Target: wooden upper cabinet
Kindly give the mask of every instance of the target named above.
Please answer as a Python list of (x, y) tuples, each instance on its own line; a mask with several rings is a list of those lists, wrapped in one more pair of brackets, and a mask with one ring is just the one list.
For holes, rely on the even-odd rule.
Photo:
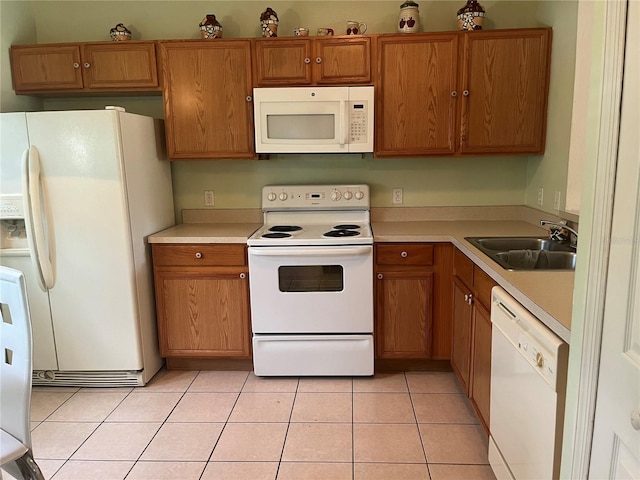
[(540, 154), (544, 152), (546, 129), (546, 119), (550, 64), (551, 28), (537, 28), (465, 33), (464, 38), (462, 79), (459, 87), (462, 91), (460, 153), (523, 153)]
[(255, 43), (255, 60), (254, 67), (257, 86), (306, 85), (311, 84), (312, 77), (311, 68), (312, 46), (310, 39), (296, 38), (279, 38), (277, 39), (258, 39)]
[(376, 99), (376, 123), (375, 152), (377, 156), (415, 156), (433, 154), (445, 155), (454, 153), (454, 135), (456, 124), (457, 97), (451, 93), (456, 91), (458, 45), (459, 35), (455, 33), (441, 34), (411, 35), (391, 35), (378, 37), (377, 54)]
[(155, 42), (113, 42), (111, 43), (95, 43), (81, 44), (81, 55), (85, 87), (91, 89), (122, 89), (155, 88), (159, 86), (155, 47)]
[(372, 82), (371, 63), (371, 37), (361, 36), (351, 36), (347, 38), (338, 38), (329, 36), (314, 39), (314, 56), (313, 61), (316, 65), (314, 78), (316, 83), (321, 84), (368, 84)]
[(403, 156), (503, 154), (540, 154), (544, 151), (549, 80), (551, 28), (533, 28), (490, 31), (380, 35), (377, 40), (376, 105), (376, 139), (375, 154), (380, 157)]
[(323, 37), (319, 38), (291, 38), (259, 39), (255, 41), (255, 57), (254, 70), (256, 86), (262, 87), (273, 86), (325, 84), (334, 84), (338, 85), (371, 83), (371, 37)]
[(251, 40), (218, 40), (212, 42), (194, 41), (173, 41), (159, 42), (163, 66), (163, 90), (165, 114), (165, 124), (168, 154), (171, 159), (255, 158), (253, 117), (251, 62)]
[(63, 90), (81, 90), (83, 86), (80, 52), (80, 45), (22, 45), (11, 47), (11, 62), (13, 82), (16, 93), (34, 93), (42, 91)]
[(130, 42), (106, 42), (67, 44), (27, 45), (11, 46), (11, 62), (14, 87), (16, 93), (30, 93), (83, 92), (111, 91), (116, 92), (159, 91), (158, 74), (155, 47), (155, 42), (128, 41)]

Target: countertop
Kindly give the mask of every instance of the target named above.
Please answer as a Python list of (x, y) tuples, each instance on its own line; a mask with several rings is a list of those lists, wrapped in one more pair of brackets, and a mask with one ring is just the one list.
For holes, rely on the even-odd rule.
[[(495, 221), (480, 221), (456, 220), (454, 221), (373, 221), (372, 226), (375, 242), (451, 242), (471, 259), (513, 297), (562, 339), (568, 343), (570, 339), (570, 333), (574, 278), (574, 271), (512, 271), (504, 269), (463, 238), (471, 236), (543, 236), (547, 231), (528, 222), (511, 220)], [(149, 243), (179, 244), (200, 243), (246, 243), (248, 237), (262, 225), (258, 223), (224, 223), (183, 223), (149, 236)]]
[(262, 223), (187, 223), (179, 224), (157, 233), (151, 235), (147, 238), (149, 243), (181, 244), (204, 243), (246, 243), (249, 236), (262, 226)]

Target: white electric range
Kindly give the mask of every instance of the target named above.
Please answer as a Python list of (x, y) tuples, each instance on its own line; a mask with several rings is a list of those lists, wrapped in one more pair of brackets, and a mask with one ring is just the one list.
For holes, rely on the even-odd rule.
[(254, 367), (255, 374), (261, 376), (373, 375), (373, 236), (370, 224), (368, 185), (294, 185), (290, 186), (265, 186), (262, 193), (264, 224), (248, 240)]

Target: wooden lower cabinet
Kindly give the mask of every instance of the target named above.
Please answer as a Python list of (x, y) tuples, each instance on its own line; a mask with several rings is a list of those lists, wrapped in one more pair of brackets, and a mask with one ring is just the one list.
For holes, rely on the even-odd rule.
[(380, 359), (448, 359), (450, 352), (450, 296), (446, 287), (451, 281), (451, 261), (452, 247), (448, 244), (402, 244), (391, 243), (376, 245), (375, 262), (375, 296), (376, 300), (375, 321), (376, 357)]
[(245, 246), (233, 244), (225, 245), (165, 245), (153, 244), (153, 249), (158, 329), (161, 355), (167, 357), (251, 358), (248, 272)]
[(496, 283), (460, 251), (456, 249), (454, 253), (453, 306), (452, 348), (451, 367), (471, 400), (484, 428), (488, 433), (490, 405), (491, 345), (492, 326), (490, 318), (491, 298), (491, 290)]

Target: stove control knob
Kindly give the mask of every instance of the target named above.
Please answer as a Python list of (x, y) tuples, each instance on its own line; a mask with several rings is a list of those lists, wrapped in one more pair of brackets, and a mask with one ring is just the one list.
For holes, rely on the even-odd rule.
[(349, 191), (346, 191), (343, 196), (345, 200), (349, 200), (352, 199), (353, 195), (353, 193)]
[(357, 200), (361, 200), (363, 199), (365, 195), (363, 194), (365, 193), (360, 190), (359, 190), (355, 193), (355, 197)]
[(268, 192), (267, 199), (270, 201), (275, 201), (277, 197), (277, 196), (274, 192), (270, 192), (269, 194)]
[(331, 194), (331, 200), (335, 201), (339, 201), (341, 199), (342, 195), (340, 191), (336, 190), (334, 190)]
[(284, 192), (280, 193), (280, 194), (278, 198), (282, 201), (283, 201), (287, 200), (288, 196), (287, 193)]

